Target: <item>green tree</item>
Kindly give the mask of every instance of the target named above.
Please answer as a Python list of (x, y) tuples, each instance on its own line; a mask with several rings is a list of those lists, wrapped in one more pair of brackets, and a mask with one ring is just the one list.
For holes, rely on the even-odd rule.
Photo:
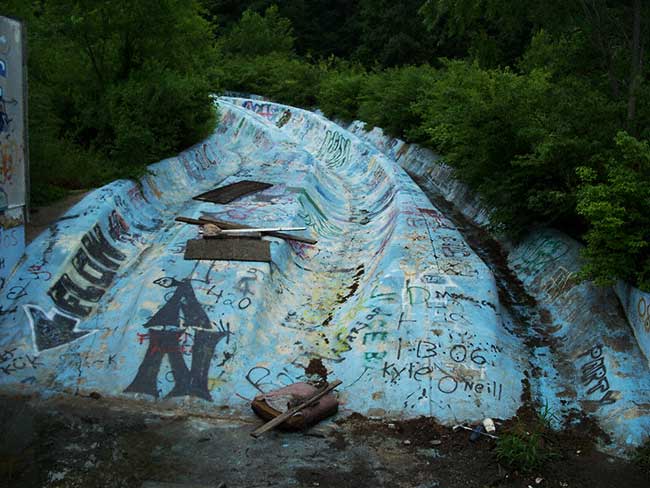
[(245, 10), (239, 22), (233, 25), (228, 33), (219, 39), (219, 48), (222, 54), (229, 57), (239, 56), (244, 57), (250, 57), (261, 56), (273, 53), (288, 55), (294, 54), (293, 46), (294, 40), (293, 31), (290, 20), (280, 16), (277, 6), (267, 8), (263, 16), (251, 10)]
[(489, 206), (496, 208), (495, 220), (513, 234), (519, 234), (538, 224), (560, 225), (575, 234), (575, 194), (578, 183), (575, 168), (591, 161), (595, 155), (606, 154), (611, 145), (611, 134), (615, 134), (617, 106), (588, 84), (576, 79), (553, 83), (548, 72), (537, 69), (524, 75), (508, 70), (483, 70), (475, 63), (449, 61), (434, 83), (413, 107), (422, 118), (422, 126), (411, 134), (411, 138), (422, 137), (444, 156), (445, 161), (455, 168), (458, 176), (479, 192)]
[(387, 0), (360, 0), (359, 22), (361, 27), (361, 33), (360, 44), (355, 57), (368, 66), (376, 64), (382, 67), (391, 67), (408, 64), (419, 64), (431, 61), (437, 55), (437, 39), (427, 31), (419, 10), (423, 4), (423, 0), (406, 0), (398, 2)]
[(212, 90), (209, 67), (215, 62), (211, 25), (201, 17), (198, 4), (194, 1), (170, 0), (114, 0), (99, 2), (88, 0), (50, 0), (23, 6), (19, 12), (29, 21), (30, 127), (30, 143), (33, 187), (46, 189), (51, 185), (74, 188), (100, 184), (114, 178), (141, 174), (145, 165), (176, 153), (193, 144), (209, 133), (215, 122), (215, 112), (210, 96)]
[(427, 65), (386, 69), (369, 75), (362, 88), (359, 96), (360, 100), (358, 114), (361, 119), (369, 124), (369, 128), (375, 126), (383, 128), (387, 133), (400, 138), (408, 138), (420, 142), (416, 136), (416, 130), (422, 123), (421, 115), (413, 109), (413, 105), (424, 96), (429, 90), (434, 88), (437, 75), (436, 70)]
[(339, 57), (349, 57), (357, 47), (360, 30), (358, 19), (358, 1), (342, 0), (284, 0), (280, 2), (273, 0), (201, 0), (207, 12), (207, 17), (220, 27), (220, 33), (226, 32), (239, 21), (246, 9), (262, 15), (269, 7), (276, 5), (280, 16), (289, 20), (293, 26), (295, 37), (295, 49), (300, 56), (308, 56), (316, 59), (327, 58), (332, 55)]
[(620, 277), (637, 285), (646, 291), (650, 291), (650, 146), (647, 141), (641, 141), (624, 132), (619, 132), (616, 138), (616, 153), (605, 166), (605, 174), (601, 178), (593, 168), (581, 167), (578, 171), (584, 185), (580, 187), (577, 209), (590, 223), (590, 228), (585, 237), (587, 244), (584, 254), (586, 261), (583, 271), (584, 276), (593, 279), (600, 284), (610, 284)]
[(357, 119), (360, 101), (360, 93), (368, 75), (361, 66), (332, 59), (329, 64), (325, 65), (323, 70), (325, 74), (323, 75), (318, 88), (317, 101), (319, 107), (329, 118), (340, 118), (346, 121)]
[(263, 16), (249, 9), (242, 16), (218, 42), (219, 55), (218, 66), (215, 71), (217, 84), (227, 90), (266, 96), (276, 101), (309, 108), (314, 105), (322, 69), (317, 65), (306, 62), (298, 57), (293, 48), (293, 29), (289, 20), (279, 15), (278, 9), (274, 6), (268, 8)]

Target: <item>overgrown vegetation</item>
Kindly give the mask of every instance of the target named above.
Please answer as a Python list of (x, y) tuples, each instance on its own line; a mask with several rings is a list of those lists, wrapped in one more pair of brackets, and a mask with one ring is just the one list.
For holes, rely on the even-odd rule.
[(512, 427), (500, 434), (496, 444), (495, 452), (499, 461), (513, 469), (526, 473), (541, 469), (549, 461), (559, 456), (553, 447), (552, 440), (554, 433), (551, 427), (551, 412), (546, 408), (532, 418), (532, 421), (526, 422), (519, 419)]
[[(345, 61), (325, 57), (333, 52), (318, 51), (302, 34), (295, 37), (291, 52), (274, 53), (253, 62), (263, 69), (252, 69), (241, 77), (234, 68), (223, 80), (224, 87), (264, 94), (276, 100), (321, 108), (328, 116), (351, 120), (357, 117), (372, 126), (382, 126), (389, 134), (432, 147), (455, 169), (458, 176), (479, 193), (487, 204), (495, 209), (494, 225), (516, 238), (539, 224), (556, 226), (587, 243), (585, 276), (606, 285), (622, 277), (648, 290), (650, 262), (645, 185), (648, 176), (642, 149), (648, 136), (650, 110), (641, 53), (648, 40), (646, 25), (650, 10), (639, 2), (552, 2), (489, 0), (407, 2), (394, 8), (381, 1), (360, 1), (340, 29), (358, 28), (358, 45), (344, 47)], [(300, 16), (288, 6), (297, 2), (283, 2), (278, 13), (300, 24)], [(248, 6), (262, 13), (261, 2), (251, 2)], [(295, 54), (321, 53), (320, 60)], [(229, 62), (241, 67), (240, 60), (232, 57)], [(277, 72), (284, 72), (283, 83), (277, 80)]]
[(650, 89), (642, 53), (650, 48), (650, 7), (639, 0), (613, 1), (466, 0), (348, 1), (261, 0), (137, 1), (41, 0), (29, 3), (10, 0), (10, 12), (26, 17), (30, 25), (31, 118), (33, 179), (38, 195), (57, 196), (63, 188), (76, 188), (142, 172), (144, 165), (175, 152), (199, 140), (209, 130), (214, 119), (208, 94), (225, 90), (254, 93), (285, 103), (323, 110), (328, 116), (349, 120), (358, 118), (395, 136), (433, 148), (495, 211), (494, 225), (516, 237), (541, 224), (559, 227), (587, 244), (584, 276), (606, 285), (622, 277), (650, 291), (647, 142), (650, 135)]
[(39, 204), (61, 194), (61, 189), (86, 188), (120, 177), (134, 177), (142, 174), (147, 164), (171, 155), (196, 142), (210, 132), (216, 119), (210, 96), (215, 87), (210, 75), (216, 53), (211, 25), (201, 17), (198, 3), (179, 0), (139, 0), (135, 2), (123, 0), (96, 2), (89, 0), (45, 0), (31, 3), (11, 0), (9, 11), (27, 20), (29, 37), (30, 140), (32, 203)]

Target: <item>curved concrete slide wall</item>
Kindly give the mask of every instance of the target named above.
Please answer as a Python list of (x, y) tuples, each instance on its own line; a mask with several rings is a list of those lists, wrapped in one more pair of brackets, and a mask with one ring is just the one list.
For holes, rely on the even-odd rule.
[[(512, 416), (520, 405), (527, 359), (522, 341), (515, 336), (500, 306), (493, 277), (450, 222), (429, 201), (400, 167), (377, 150), (329, 121), (307, 111), (233, 98), (219, 100), (221, 120), (216, 132), (205, 141), (175, 157), (150, 166), (152, 173), (137, 184), (120, 180), (91, 193), (29, 246), (26, 255), (1, 294), (0, 382), (4, 391), (88, 394), (93, 391), (116, 397), (137, 398), (206, 410), (226, 405), (233, 414), (248, 412), (248, 402), (256, 393), (304, 379), (310, 359), (320, 358), (332, 377), (343, 380), (340, 394), (344, 409), (371, 415), (409, 416), (432, 415), (445, 422)], [(315, 247), (272, 238), (272, 263), (184, 261), (184, 242), (197, 236), (197, 228), (173, 222), (175, 215), (198, 217), (205, 214), (253, 225), (306, 225), (318, 243)], [(243, 179), (255, 179), (275, 184), (272, 188), (222, 206), (190, 199), (206, 190)]]
[(644, 357), (626, 321), (617, 298), (610, 288), (599, 288), (588, 282), (580, 282), (575, 278), (580, 268), (580, 245), (558, 231), (546, 230), (532, 234), (508, 255), (509, 266), (516, 271), (526, 287), (551, 314), (553, 321), (546, 331), (555, 347), (555, 358), (574, 387), (575, 398), (583, 411), (597, 418), (602, 428), (613, 437), (619, 445), (639, 445), (650, 434), (650, 374)]
[(648, 362), (648, 366), (650, 369), (650, 293), (644, 292), (626, 283), (619, 281), (615, 286), (615, 290), (623, 306), (628, 319), (640, 347)]
[[(502, 242), (508, 251), (508, 264), (543, 310), (549, 312), (546, 323), (535, 324), (533, 334), (543, 338), (546, 345), (535, 347), (530, 362), (543, 372), (533, 383), (541, 404), (547, 404), (555, 412), (569, 416), (572, 410), (579, 409), (597, 419), (605, 431), (611, 435), (615, 446), (626, 447), (641, 444), (650, 433), (650, 373), (646, 359), (650, 345), (648, 332), (650, 295), (620, 283), (616, 290), (622, 302), (637, 340), (633, 336), (613, 290), (600, 288), (576, 279), (580, 266), (580, 244), (557, 230), (544, 229), (532, 233), (522, 242), (515, 246), (508, 242)], [(452, 170), (440, 162), (438, 156), (427, 150), (384, 135), (380, 129), (364, 132), (362, 121), (350, 125), (350, 131), (377, 147), (412, 174), (420, 178), (430, 188), (455, 205), (470, 221), (483, 226), (489, 223), (489, 213), (465, 185), (454, 179)]]

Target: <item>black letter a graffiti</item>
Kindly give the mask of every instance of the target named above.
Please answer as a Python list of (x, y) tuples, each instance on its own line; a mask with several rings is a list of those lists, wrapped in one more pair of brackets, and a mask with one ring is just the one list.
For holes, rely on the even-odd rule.
[[(163, 358), (167, 355), (173, 376), (174, 386), (167, 397), (175, 397), (189, 395), (199, 397), (209, 401), (213, 400), (208, 389), (208, 376), (211, 360), (218, 342), (230, 334), (227, 326), (221, 330), (213, 329), (208, 317), (200, 305), (189, 280), (178, 281), (173, 280), (172, 285), (177, 288), (170, 300), (143, 326), (149, 328), (149, 347), (134, 379), (124, 392), (143, 393), (158, 397), (157, 379)], [(183, 348), (179, 342), (187, 327), (195, 328), (192, 350), (191, 370), (187, 367), (182, 354)], [(173, 330), (161, 330), (153, 327), (173, 327)]]

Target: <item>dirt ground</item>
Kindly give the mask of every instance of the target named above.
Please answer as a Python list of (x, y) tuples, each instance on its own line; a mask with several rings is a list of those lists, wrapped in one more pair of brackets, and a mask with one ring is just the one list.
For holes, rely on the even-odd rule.
[(0, 487), (132, 487), (157, 488), (240, 487), (250, 488), (276, 486), (353, 488), (368, 487), (414, 488), (499, 487), (558, 487), (629, 488), (650, 486), (650, 473), (623, 460), (600, 453), (592, 448), (588, 435), (577, 430), (554, 447), (559, 456), (543, 470), (526, 475), (508, 469), (497, 462), (493, 440), (486, 438), (471, 443), (470, 432), (443, 427), (426, 418), (402, 422), (369, 419), (356, 415), (325, 422), (303, 433), (270, 432), (256, 440), (248, 434), (261, 423), (253, 414), (243, 419), (219, 419), (217, 407), (214, 417), (196, 417), (179, 411), (159, 410), (152, 403), (127, 402), (104, 398), (45, 399), (0, 396), (2, 440), (0, 446)]
[(50, 225), (58, 220), (64, 213), (88, 194), (89, 190), (78, 190), (71, 193), (64, 198), (47, 206), (30, 208), (30, 218), (25, 227), (26, 244), (29, 244), (33, 240)]

